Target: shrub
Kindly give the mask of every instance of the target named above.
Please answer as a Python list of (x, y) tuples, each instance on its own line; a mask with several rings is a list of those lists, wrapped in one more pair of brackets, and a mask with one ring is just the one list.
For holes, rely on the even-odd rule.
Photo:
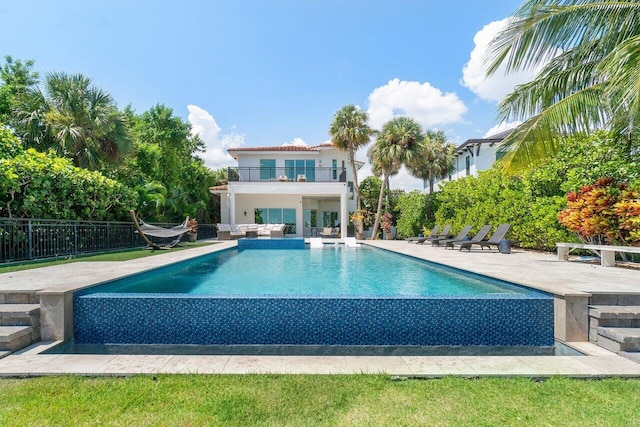
[(58, 157), (52, 152), (42, 153), (29, 149), (11, 158), (0, 159), (0, 216), (34, 218), (58, 219), (99, 220), (111, 220), (124, 219), (128, 210), (136, 206), (138, 197), (132, 190), (98, 172), (94, 172), (73, 166), (71, 160)]
[(421, 232), (426, 222), (426, 214), (427, 210), (428, 196), (421, 193), (417, 190), (400, 195), (396, 207), (400, 213), (397, 222), (397, 230), (399, 235), (404, 238), (409, 237), (416, 236)]
[(593, 184), (582, 187), (578, 192), (571, 192), (567, 194), (567, 207), (558, 214), (559, 221), (571, 231), (577, 234), (583, 241), (599, 244), (629, 244), (640, 243), (640, 195), (635, 191), (630, 190), (626, 183), (618, 183), (612, 178), (601, 178)]

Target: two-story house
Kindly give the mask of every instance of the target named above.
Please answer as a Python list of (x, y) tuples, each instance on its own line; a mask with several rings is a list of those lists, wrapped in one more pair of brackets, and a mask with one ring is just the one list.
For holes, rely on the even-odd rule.
[[(354, 186), (351, 169), (348, 165), (347, 152), (339, 149), (328, 143), (315, 146), (285, 146), (232, 148), (227, 151), (237, 162), (238, 166), (228, 168), (228, 185), (209, 188), (211, 193), (220, 195), (221, 222), (233, 224), (270, 223), (276, 224), (283, 223), (288, 225), (287, 235), (291, 236), (304, 237), (315, 236), (322, 227), (340, 227), (342, 237), (346, 237), (349, 220), (349, 213), (355, 211)], [(361, 167), (363, 163), (357, 161), (357, 166)]]
[[(502, 154), (497, 149), (500, 144), (514, 129), (511, 129), (485, 138), (469, 139), (457, 147), (454, 156), (454, 170), (449, 177), (435, 181), (434, 191), (439, 191), (439, 183), (443, 182), (456, 180), (468, 176), (477, 176), (479, 171), (487, 170), (493, 166), (494, 162), (500, 158)], [(424, 182), (424, 187), (428, 193), (429, 189), (428, 182)]]

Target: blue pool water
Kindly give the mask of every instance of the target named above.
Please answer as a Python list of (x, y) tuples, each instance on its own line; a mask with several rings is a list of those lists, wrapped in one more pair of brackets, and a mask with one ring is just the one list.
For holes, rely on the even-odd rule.
[(339, 296), (420, 296), (448, 295), (523, 294), (531, 294), (531, 290), (433, 264), (381, 250), (363, 247), (356, 250), (336, 245), (320, 250), (284, 250), (280, 249), (262, 250), (227, 251), (143, 275), (120, 280), (98, 288), (94, 292), (115, 293), (178, 293), (197, 295), (254, 296), (258, 295)]
[(504, 282), (365, 246), (355, 249), (328, 246), (323, 249), (264, 249), (228, 250), (83, 290), (74, 294), (74, 340), (78, 345), (190, 345), (228, 348), (263, 352), (266, 348), (277, 349), (278, 354), (289, 354), (291, 348), (321, 348), (320, 352), (336, 350), (361, 354), (377, 349), (403, 352), (430, 346), (463, 348), (534, 348), (546, 351), (553, 346), (553, 298), (548, 294)]

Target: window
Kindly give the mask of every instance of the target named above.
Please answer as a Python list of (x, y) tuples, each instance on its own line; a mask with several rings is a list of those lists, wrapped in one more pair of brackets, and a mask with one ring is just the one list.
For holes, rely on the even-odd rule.
[(284, 224), (288, 225), (287, 234), (296, 234), (296, 210), (292, 208), (256, 208), (254, 211), (254, 219), (256, 224)]
[(349, 200), (353, 200), (354, 198), (354, 183), (351, 181), (350, 180), (347, 184), (348, 188), (348, 192)]
[(465, 163), (466, 175), (468, 176), (470, 175), (470, 171), (471, 161), (470, 162), (471, 157), (470, 156), (466, 156), (465, 159)]
[(307, 209), (306, 211), (305, 209), (305, 226), (308, 227), (317, 227), (317, 210), (311, 210)]
[(323, 227), (335, 227), (338, 223), (338, 212), (323, 212)]
[(337, 159), (333, 159), (332, 162), (332, 178), (334, 181), (338, 179)]
[(276, 178), (276, 159), (260, 159), (260, 180), (270, 180)]
[(307, 181), (315, 182), (315, 160), (285, 160), (285, 169), (287, 177), (291, 179), (297, 179), (298, 175), (305, 175)]

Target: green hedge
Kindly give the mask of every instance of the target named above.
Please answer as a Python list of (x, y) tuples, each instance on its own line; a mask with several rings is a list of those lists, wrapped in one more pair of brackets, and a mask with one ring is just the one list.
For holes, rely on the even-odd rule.
[[(53, 152), (42, 153), (29, 149), (11, 157), (0, 159), (0, 217), (14, 217), (58, 219), (107, 220), (125, 220), (127, 211), (137, 205), (137, 195), (130, 189), (98, 172), (94, 172), (73, 166), (70, 160), (58, 157)], [(13, 145), (5, 141), (0, 144), (1, 150), (15, 149)]]

